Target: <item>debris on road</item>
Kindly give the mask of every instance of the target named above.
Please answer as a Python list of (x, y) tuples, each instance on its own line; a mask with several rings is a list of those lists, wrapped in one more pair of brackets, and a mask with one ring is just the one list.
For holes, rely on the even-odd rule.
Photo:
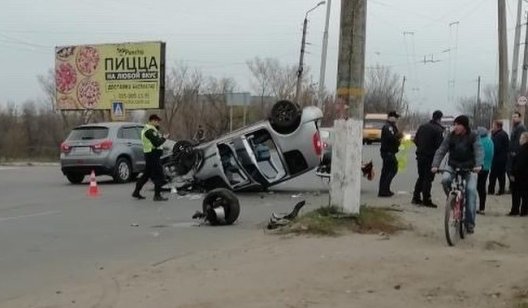
[(305, 204), (305, 200), (302, 200), (296, 204), (291, 212), (287, 214), (283, 215), (278, 215), (274, 213), (272, 213), (272, 215), (267, 226), (267, 229), (275, 229), (279, 227), (284, 226), (288, 224), (294, 219), (296, 218), (300, 210)]

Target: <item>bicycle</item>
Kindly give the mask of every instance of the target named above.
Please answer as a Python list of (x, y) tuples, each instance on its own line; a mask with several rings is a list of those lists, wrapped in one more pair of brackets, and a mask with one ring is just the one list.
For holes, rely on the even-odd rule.
[(444, 224), (446, 239), (450, 246), (454, 246), (460, 239), (464, 239), (466, 234), (465, 219), (466, 195), (466, 175), (473, 171), (470, 169), (464, 169), (458, 168), (453, 171), (445, 169), (438, 169), (438, 172), (447, 172), (454, 176), (452, 180), (451, 187), (446, 200)]

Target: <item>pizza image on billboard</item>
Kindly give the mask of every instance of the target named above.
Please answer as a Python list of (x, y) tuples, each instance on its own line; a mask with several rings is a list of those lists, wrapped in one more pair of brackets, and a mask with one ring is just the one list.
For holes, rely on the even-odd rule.
[(71, 64), (67, 63), (60, 63), (56, 69), (55, 74), (56, 89), (59, 93), (66, 94), (71, 92), (75, 88), (77, 81), (77, 72)]
[(90, 80), (89, 78), (84, 78), (79, 84), (77, 88), (77, 98), (80, 104), (86, 109), (95, 109), (100, 99), (101, 95), (100, 87), (98, 82), (94, 80)]
[(76, 58), (76, 64), (78, 69), (80, 73), (86, 76), (90, 76), (94, 74), (97, 69), (99, 65), (100, 58), (99, 53), (96, 48), (89, 46), (82, 46), (78, 52)]

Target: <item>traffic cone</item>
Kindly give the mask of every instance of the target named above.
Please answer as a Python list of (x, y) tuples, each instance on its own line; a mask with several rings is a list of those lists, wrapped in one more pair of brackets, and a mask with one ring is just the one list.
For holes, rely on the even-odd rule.
[(90, 177), (90, 182), (87, 194), (90, 197), (97, 197), (100, 195), (96, 180), (95, 172), (92, 170)]

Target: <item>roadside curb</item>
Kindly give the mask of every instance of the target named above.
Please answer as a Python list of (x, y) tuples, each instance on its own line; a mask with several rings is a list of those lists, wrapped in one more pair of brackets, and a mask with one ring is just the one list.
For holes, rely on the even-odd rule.
[(0, 162), (0, 166), (20, 167), (37, 166), (37, 167), (44, 166), (58, 166), (60, 165), (59, 162)]

